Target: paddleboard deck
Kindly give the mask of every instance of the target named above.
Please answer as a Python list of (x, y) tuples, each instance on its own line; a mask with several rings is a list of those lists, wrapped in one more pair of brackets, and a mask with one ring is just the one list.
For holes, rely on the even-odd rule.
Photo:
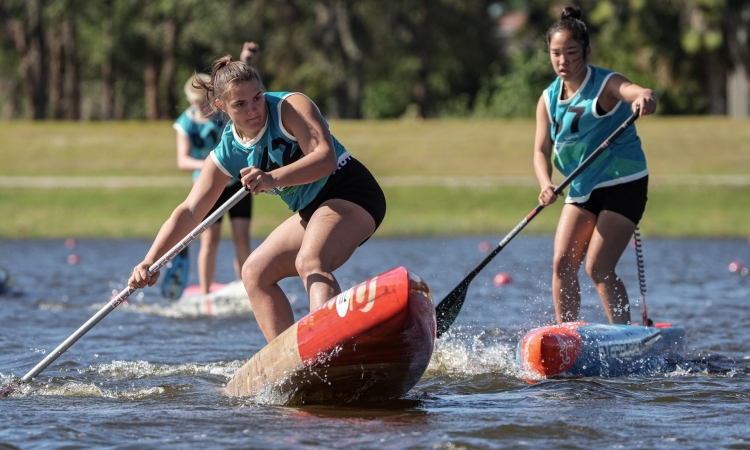
[(429, 288), (425, 282), (404, 267), (398, 267), (359, 284), (333, 298), (301, 319), (258, 352), (237, 372), (223, 390), (228, 396), (253, 396), (263, 394), (272, 396), (275, 402), (286, 405), (340, 403), (401, 398), (419, 381), (427, 368), (434, 349), (436, 326), (434, 302)]
[(186, 288), (182, 296), (176, 301), (169, 305), (169, 309), (186, 316), (222, 316), (238, 314), (246, 314), (252, 312), (247, 293), (241, 281), (237, 280), (229, 283), (225, 285), (216, 283), (212, 284), (210, 293), (205, 295), (201, 294), (199, 286), (190, 286)]
[(683, 356), (686, 348), (686, 334), (684, 328), (661, 324), (651, 327), (574, 322), (556, 326), (541, 327), (530, 331), (519, 341), (517, 349), (517, 361), (531, 381), (551, 377), (583, 377), (598, 376), (611, 377), (657, 373), (665, 369), (669, 360)]

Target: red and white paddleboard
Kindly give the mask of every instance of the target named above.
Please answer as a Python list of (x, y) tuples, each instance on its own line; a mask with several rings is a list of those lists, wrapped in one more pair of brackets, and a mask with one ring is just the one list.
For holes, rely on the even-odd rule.
[(430, 361), (436, 337), (436, 320), (434, 303), (430, 289), (423, 280), (403, 267), (398, 267), (361, 283), (338, 295), (304, 317), (263, 348), (238, 371), (223, 390), (230, 396), (250, 396), (269, 391), (279, 395), (285, 405), (314, 404), (360, 400), (376, 400), (400, 398), (420, 380)]

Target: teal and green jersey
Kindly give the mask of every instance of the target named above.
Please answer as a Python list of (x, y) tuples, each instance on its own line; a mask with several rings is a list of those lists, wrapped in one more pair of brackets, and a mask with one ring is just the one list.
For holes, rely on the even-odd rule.
[[(545, 90), (543, 96), (551, 124), (550, 133), (553, 142), (554, 164), (564, 176), (568, 176), (631, 115), (630, 105), (620, 101), (609, 113), (601, 115), (597, 112), (596, 103), (608, 80), (615, 73), (598, 67), (589, 66), (587, 74), (579, 90), (569, 99), (561, 99), (563, 83), (559, 77)], [(615, 185), (632, 181), (648, 175), (645, 155), (634, 125), (631, 125), (579, 175), (571, 182), (565, 203), (581, 203), (587, 201), (592, 191), (597, 188)]]
[[(195, 159), (204, 160), (209, 154), (219, 143), (224, 127), (224, 121), (222, 116), (218, 114), (209, 119), (198, 120), (195, 107), (190, 107), (179, 116), (173, 125), (174, 129), (188, 138), (190, 142), (190, 156)], [(193, 171), (193, 180), (197, 179), (200, 170)]]
[[(285, 129), (281, 120), (281, 106), (284, 99), (295, 93), (285, 92), (264, 92), (267, 110), (267, 119), (264, 128), (249, 142), (245, 143), (238, 137), (231, 121), (225, 126), (221, 142), (211, 155), (220, 170), (227, 175), (239, 179), (240, 170), (246, 167), (254, 166), (266, 172), (291, 164), (305, 156), (296, 139)], [(307, 184), (274, 188), (266, 193), (280, 196), (292, 211), (297, 211), (308, 205), (321, 191), (330, 174), (318, 180)], [(352, 157), (344, 147), (332, 136), (339, 169)]]

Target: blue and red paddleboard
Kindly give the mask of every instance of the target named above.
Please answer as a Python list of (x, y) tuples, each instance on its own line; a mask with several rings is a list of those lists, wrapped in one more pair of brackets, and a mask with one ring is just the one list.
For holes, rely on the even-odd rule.
[(652, 327), (572, 322), (557, 326), (550, 326), (533, 329), (519, 341), (517, 351), (517, 361), (531, 380), (535, 380), (552, 377), (579, 377), (598, 376), (613, 377), (654, 373), (664, 370), (668, 359), (683, 356), (686, 348), (686, 336), (684, 328), (658, 323)]
[(286, 405), (350, 402), (354, 400), (382, 400), (402, 397), (420, 380), (428, 366), (434, 347), (436, 336), (436, 317), (432, 295), (426, 283), (404, 267), (398, 267), (361, 283), (333, 298), (298, 321), (257, 353), (238, 371), (223, 390), (229, 396), (252, 396), (270, 391)]

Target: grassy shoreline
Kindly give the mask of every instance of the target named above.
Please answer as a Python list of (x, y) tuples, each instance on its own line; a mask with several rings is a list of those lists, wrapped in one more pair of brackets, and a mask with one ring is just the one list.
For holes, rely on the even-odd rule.
[[(748, 177), (750, 168), (750, 121), (715, 117), (655, 118), (640, 120), (637, 125), (645, 147), (653, 180), (678, 176), (680, 183), (651, 183), (648, 206), (641, 227), (646, 236), (744, 237), (750, 234), (750, 187), (749, 183), (727, 184), (698, 183), (698, 178), (713, 175)], [(400, 177), (533, 177), (531, 158), (534, 123), (528, 120), (451, 120), (447, 121), (331, 121), (332, 132), (379, 178)], [(48, 177), (99, 176), (190, 177), (175, 168), (174, 132), (170, 123), (123, 123), (1, 122), (0, 177), (17, 176)], [(152, 238), (175, 205), (183, 199), (189, 187), (99, 188), (0, 188), (0, 238), (131, 237)], [(521, 182), (516, 186), (385, 186), (389, 212), (376, 236), (406, 236), (476, 234), (505, 235), (535, 206), (539, 188)], [(277, 197), (255, 197), (253, 236), (263, 237), (291, 213)], [(560, 202), (544, 210), (523, 232), (545, 235), (554, 231), (560, 212)]]
[[(175, 205), (183, 199), (186, 192), (184, 188), (86, 189), (23, 189), (0, 189), (0, 216), (5, 217), (0, 223), (0, 238), (60, 238), (75, 237), (152, 238)], [(505, 235), (536, 206), (537, 189), (528, 187), (472, 188), (431, 187), (409, 188), (384, 188), (388, 201), (388, 214), (376, 236), (426, 236), (468, 234)], [(676, 237), (744, 237), (750, 235), (750, 187), (705, 187), (657, 186), (651, 188), (646, 212), (640, 226), (644, 235)], [(254, 197), (253, 237), (264, 237), (290, 213), (279, 199), (269, 196)], [(562, 201), (543, 210), (525, 229), (524, 233), (553, 234), (559, 216)]]

